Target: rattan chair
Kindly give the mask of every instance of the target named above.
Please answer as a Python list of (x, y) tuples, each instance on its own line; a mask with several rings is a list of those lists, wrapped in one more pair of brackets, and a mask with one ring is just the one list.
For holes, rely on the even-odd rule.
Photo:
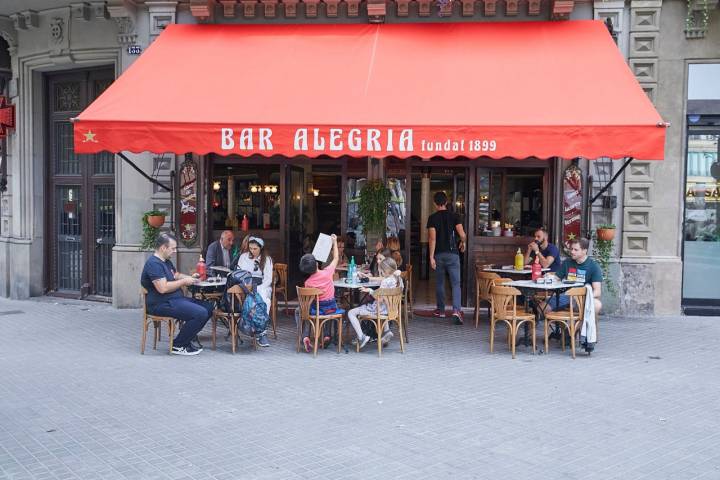
[[(302, 336), (303, 326), (305, 322), (310, 323), (314, 339), (313, 355), (317, 356), (318, 345), (320, 340), (323, 327), (327, 322), (336, 322), (338, 338), (337, 345), (337, 351), (339, 354), (342, 344), (343, 321), (344, 313), (339, 313), (328, 315), (320, 315), (320, 302), (319, 297), (323, 290), (315, 288), (308, 288), (296, 286), (299, 307), (300, 311), (300, 315), (297, 327), (297, 352), (300, 352), (300, 347), (302, 340)], [(311, 315), (311, 305), (315, 303), (315, 313)]]
[(174, 317), (153, 315), (148, 313), (146, 301), (147, 291), (144, 287), (141, 287), (141, 291), (143, 310), (143, 320), (141, 344), (141, 354), (144, 354), (146, 343), (146, 338), (150, 323), (153, 323), (154, 329), (154, 336), (153, 349), (157, 350), (157, 344), (160, 339), (162, 326), (162, 323), (168, 323), (169, 345), (169, 354), (172, 350), (174, 337), (175, 323), (176, 319)]
[(402, 315), (402, 319), (404, 323), (403, 328), (404, 337), (405, 343), (409, 343), (408, 336), (408, 332), (409, 320), (412, 316), (411, 306), (409, 304), (410, 286), (409, 288), (411, 275), (408, 271), (403, 271), (405, 272), (401, 272), (401, 277), (403, 281)]
[[(238, 326), (241, 316), (242, 309), (245, 297), (245, 292), (241, 285), (234, 285), (227, 290), (230, 300), (230, 313), (224, 311), (218, 308), (215, 309), (212, 316), (212, 349), (215, 350), (216, 346), (216, 333), (218, 320), (224, 320), (229, 327), (232, 350), (233, 355), (236, 351), (239, 337)], [(252, 334), (251, 339), (252, 346), (256, 351), (257, 347), (256, 336)]]
[(500, 286), (492, 286), (490, 292), (491, 296), (490, 339), (490, 352), (492, 353), (494, 349), (494, 343), (495, 327), (498, 322), (504, 322), (508, 329), (508, 341), (512, 354), (512, 358), (515, 358), (516, 343), (517, 335), (520, 326), (524, 324), (529, 323), (532, 330), (532, 341), (533, 355), (536, 350), (536, 340), (535, 329), (536, 323), (534, 314), (525, 313), (517, 310), (517, 297), (521, 295), (520, 291), (514, 287)]
[[(475, 267), (476, 294), (475, 301), (475, 328), (477, 328), (479, 324), (479, 316), (480, 306), (482, 302), (487, 302), (489, 306), (491, 301), (490, 295), (490, 291), (492, 280), (500, 279), (501, 277), (497, 273), (483, 271), (486, 265), (476, 264)], [(490, 305), (488, 308), (488, 313), (490, 313)]]
[[(359, 320), (368, 320), (374, 323), (378, 337), (378, 355), (382, 357), (382, 344), (381, 337), (385, 326), (391, 322), (397, 323), (399, 331), (399, 336), (401, 352), (404, 353), (404, 330), (402, 314), (402, 310), (403, 288), (382, 288), (373, 292), (373, 296), (378, 304), (375, 315), (360, 316)], [(382, 313), (383, 306), (387, 309), (386, 313)], [(359, 351), (359, 342), (356, 346), (356, 350)]]
[(412, 288), (413, 280), (413, 268), (412, 264), (407, 263), (405, 269), (407, 276), (407, 281), (408, 305), (411, 312), (414, 304), (414, 293)]
[(577, 287), (568, 290), (565, 294), (570, 298), (569, 310), (565, 311), (549, 312), (545, 314), (544, 334), (545, 346), (545, 352), (549, 351), (549, 326), (554, 323), (560, 326), (562, 351), (565, 351), (565, 329), (570, 336), (570, 343), (572, 358), (576, 358), (575, 345), (575, 340), (580, 331), (577, 327), (581, 326), (584, 318), (584, 308), (586, 297), (586, 291), (585, 287)]

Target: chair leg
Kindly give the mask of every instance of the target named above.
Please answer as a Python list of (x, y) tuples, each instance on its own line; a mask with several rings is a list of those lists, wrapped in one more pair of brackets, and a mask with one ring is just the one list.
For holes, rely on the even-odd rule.
[(277, 311), (277, 300), (275, 297), (272, 302), (271, 320), (273, 332), (274, 339), (277, 339), (276, 327)]
[(495, 321), (491, 320), (490, 325), (490, 353), (493, 353), (494, 349), (495, 326)]
[(231, 339), (232, 353), (235, 354), (237, 346), (237, 319), (233, 313), (230, 313), (229, 322), (230, 320), (230, 333)]
[(479, 289), (476, 289), (475, 304), (474, 314), (475, 324), (475, 328), (478, 328), (479, 322)]
[(549, 327), (550, 322), (546, 319), (545, 318), (544, 325), (544, 344), (545, 354), (549, 354)]
[(533, 355), (537, 354), (536, 353), (537, 344), (536, 337), (536, 323), (532, 320), (530, 323), (532, 330), (532, 335)]
[(402, 321), (401, 320), (398, 324), (399, 331), (400, 343), (401, 353), (405, 354), (404, 353), (405, 344), (404, 338), (404, 334), (405, 328), (402, 323)]
[(144, 354), (146, 343), (146, 339), (148, 328), (148, 323), (146, 319), (143, 319), (142, 335), (141, 342), (141, 354)]
[(212, 320), (212, 340), (211, 349), (214, 350), (216, 349), (216, 343), (217, 323), (217, 316), (213, 315)]
[(338, 355), (341, 351), (341, 349), (343, 342), (343, 319), (341, 318), (336, 321), (337, 325), (338, 336), (337, 351)]
[(174, 324), (173, 320), (169, 320), (168, 322), (169, 340), (169, 353), (171, 353), (173, 348), (174, 336)]
[(408, 306), (409, 308), (407, 297), (405, 297), (404, 302), (404, 323), (401, 334), (404, 338), (405, 343), (409, 343), (407, 333), (409, 322), (409, 315)]
[(314, 322), (314, 339), (313, 354), (315, 358), (317, 355), (318, 345), (320, 338), (320, 329), (319, 324), (318, 322)]
[(515, 359), (516, 355), (516, 344), (517, 326), (513, 320), (512, 326), (511, 324), (509, 324), (509, 328), (511, 333), (510, 338), (511, 342), (511, 346), (512, 358)]
[(297, 329), (296, 340), (296, 353), (300, 353), (300, 348), (302, 332), (302, 327), (304, 322), (301, 318), (298, 323)]
[(575, 347), (575, 330), (574, 321), (571, 320), (569, 323), (569, 327), (570, 331), (569, 330), (570, 338), (570, 343), (572, 358), (574, 359), (576, 358)]
[(378, 346), (378, 356), (381, 357), (382, 355), (382, 342), (381, 338), (382, 334), (382, 329), (383, 327), (382, 322), (378, 321), (377, 323), (376, 321), (377, 342)]

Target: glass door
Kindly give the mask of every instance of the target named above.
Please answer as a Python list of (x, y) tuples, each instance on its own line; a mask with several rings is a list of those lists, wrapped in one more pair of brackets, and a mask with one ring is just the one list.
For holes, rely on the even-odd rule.
[(304, 169), (299, 167), (288, 166), (286, 179), (287, 185), (286, 192), (287, 218), (286, 241), (286, 249), (288, 261), (288, 269), (289, 285), (301, 285), (302, 275), (298, 268), (299, 260), (303, 254), (303, 241), (306, 233), (304, 226), (307, 220), (307, 213), (305, 207), (305, 178)]
[(688, 137), (685, 195), (684, 232), (683, 249), (683, 303), (720, 303), (720, 282), (707, 279), (720, 279), (720, 229), (718, 221), (720, 214), (720, 166), (718, 159), (720, 132), (692, 132)]

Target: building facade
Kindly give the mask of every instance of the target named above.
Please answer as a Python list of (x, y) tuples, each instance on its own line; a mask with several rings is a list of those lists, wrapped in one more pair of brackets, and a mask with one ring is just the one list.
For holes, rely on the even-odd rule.
[[(584, 184), (583, 233), (593, 231), (595, 225), (610, 223), (618, 226), (610, 270), (618, 293), (605, 297), (607, 308), (626, 313), (675, 314), (685, 305), (709, 306), (720, 301), (720, 292), (692, 280), (719, 273), (717, 216), (717, 167), (717, 101), (720, 97), (712, 65), (720, 64), (720, 11), (716, 1), (682, 1), (470, 1), (304, 1), (109, 1), (63, 2), (17, 0), (0, 4), (0, 85), (16, 110), (16, 121), (3, 143), (3, 176), (8, 184), (0, 199), (0, 295), (15, 298), (51, 294), (111, 301), (118, 307), (139, 306), (137, 281), (148, 253), (140, 250), (143, 212), (156, 208), (170, 212), (165, 227), (180, 232), (189, 224), (196, 230), (180, 247), (177, 262), (181, 270), (190, 270), (206, 247), (223, 229), (238, 230), (246, 215), (252, 230), (266, 237), (271, 255), (285, 261), (300, 257), (305, 237), (326, 230), (351, 235), (360, 247), (364, 238), (356, 203), (357, 193), (368, 178), (385, 177), (394, 194), (388, 217), (388, 233), (400, 237), (404, 257), (415, 265), (421, 280), (427, 277), (424, 224), (432, 191), (447, 190), (470, 235), (469, 252), (464, 260), (466, 304), (472, 304), (473, 262), (501, 262), (526, 244), (534, 226), (547, 226), (556, 242), (561, 236), (563, 174), (572, 163), (579, 166)], [(80, 156), (73, 154), (72, 120), (143, 53), (170, 23), (296, 23), (569, 21), (592, 18), (610, 22), (618, 46), (633, 73), (664, 119), (669, 123), (664, 161), (636, 158), (591, 206), (587, 201), (602, 191), (624, 162), (578, 159), (484, 161), (479, 159), (272, 158), (206, 155), (132, 154), (126, 155), (157, 183), (148, 182), (130, 165), (110, 153)], [(191, 223), (183, 219), (182, 189), (193, 182), (197, 209)], [(492, 235), (495, 221), (514, 225), (514, 237)]]

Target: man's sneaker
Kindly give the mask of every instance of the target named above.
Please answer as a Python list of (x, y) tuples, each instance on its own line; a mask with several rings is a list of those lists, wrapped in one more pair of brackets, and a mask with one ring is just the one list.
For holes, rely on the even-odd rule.
[(187, 356), (196, 355), (200, 353), (199, 349), (195, 349), (192, 345), (189, 345), (185, 347), (181, 347), (173, 346), (171, 353), (177, 355), (182, 355)]
[(384, 333), (381, 339), (383, 348), (389, 345), (390, 341), (393, 337), (394, 336), (392, 332), (388, 330), (388, 331)]
[(261, 333), (257, 338), (257, 345), (261, 347), (269, 347), (270, 345), (268, 338), (266, 333)]
[(197, 340), (197, 336), (194, 340), (191, 340), (190, 344), (194, 349), (198, 351), (198, 353), (203, 351), (203, 347), (201, 343)]
[(435, 309), (432, 314), (434, 316), (432, 317), (440, 318), (444, 318), (446, 317), (445, 310)]
[(452, 315), (454, 320), (455, 325), (462, 325), (464, 324), (462, 311), (453, 311)]
[(366, 346), (369, 342), (370, 340), (370, 336), (366, 335), (361, 339), (359, 341), (359, 349), (361, 349)]

